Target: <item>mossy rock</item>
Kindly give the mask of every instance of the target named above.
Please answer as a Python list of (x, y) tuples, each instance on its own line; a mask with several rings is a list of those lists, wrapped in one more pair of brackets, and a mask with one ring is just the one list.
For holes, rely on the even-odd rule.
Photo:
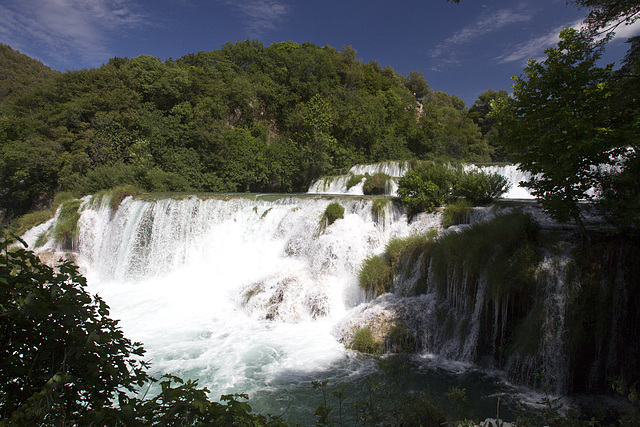
[(386, 174), (380, 172), (371, 176), (367, 176), (367, 178), (363, 186), (363, 193), (366, 195), (382, 195), (386, 194), (387, 185), (391, 178)]
[(345, 208), (336, 202), (333, 202), (327, 206), (323, 215), (322, 219), (325, 226), (329, 226), (333, 224), (336, 220), (344, 218)]

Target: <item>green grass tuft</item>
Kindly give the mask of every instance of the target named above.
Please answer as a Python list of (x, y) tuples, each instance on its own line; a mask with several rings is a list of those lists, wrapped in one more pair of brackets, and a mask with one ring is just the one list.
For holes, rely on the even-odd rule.
[(471, 202), (465, 199), (459, 199), (447, 205), (444, 211), (442, 221), (443, 227), (447, 228), (454, 225), (467, 224), (470, 222), (470, 217), (472, 210), (472, 206)]
[(384, 221), (385, 217), (385, 209), (391, 200), (387, 198), (374, 198), (372, 205), (372, 216), (376, 222), (380, 222)]
[(62, 244), (64, 248), (71, 248), (74, 240), (77, 234), (77, 224), (80, 217), (79, 208), (83, 200), (75, 199), (66, 201), (60, 206), (60, 212), (53, 233), (53, 238), (58, 242)]
[(20, 236), (24, 234), (28, 230), (47, 221), (53, 217), (52, 211), (48, 210), (44, 210), (42, 211), (38, 211), (25, 214), (15, 220), (12, 224), (11, 230), (15, 235)]
[(124, 186), (119, 186), (112, 189), (107, 192), (111, 197), (110, 205), (113, 211), (117, 211), (117, 210), (124, 199), (130, 196), (136, 196), (142, 193), (142, 190), (132, 185), (122, 185)]
[(378, 342), (374, 339), (373, 334), (371, 328), (367, 326), (367, 327), (358, 328), (355, 332), (353, 342), (351, 346), (352, 349), (363, 353), (374, 354), (379, 354), (383, 351), (382, 344)]
[(365, 259), (359, 273), (358, 277), (360, 286), (368, 295), (377, 296), (390, 291), (392, 287), (393, 283), (392, 268), (390, 263), (384, 255), (379, 255), (375, 256), (371, 256)]
[(322, 220), (325, 225), (328, 226), (334, 223), (338, 219), (344, 218), (345, 209), (338, 203), (335, 202), (328, 205), (323, 215)]
[(365, 175), (351, 175), (351, 176), (347, 182), (346, 185), (347, 190), (359, 184), (365, 177)]

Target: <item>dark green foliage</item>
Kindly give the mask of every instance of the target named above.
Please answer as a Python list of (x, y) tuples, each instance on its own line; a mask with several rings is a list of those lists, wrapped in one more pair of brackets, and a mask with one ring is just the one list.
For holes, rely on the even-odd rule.
[(492, 298), (499, 299), (509, 294), (513, 298), (528, 297), (528, 291), (534, 282), (535, 272), (540, 256), (539, 250), (536, 244), (540, 230), (538, 223), (529, 215), (518, 211), (508, 213), (500, 214), (489, 221), (478, 222), (461, 232), (448, 234), (432, 244), (428, 249), (431, 255), (434, 278), (440, 290), (444, 292), (447, 285), (453, 283), (457, 286), (465, 287), (465, 283), (479, 279), (482, 274), (486, 274), (486, 278)]
[(400, 179), (398, 193), (402, 202), (408, 207), (410, 216), (414, 215), (421, 212), (429, 212), (441, 205), (444, 201), (439, 188), (436, 184), (431, 181), (425, 181), (421, 175), (415, 171), (409, 171)]
[[(574, 380), (571, 391), (578, 392), (596, 389), (603, 390), (610, 388), (610, 379), (615, 378), (628, 386), (636, 382), (640, 382), (640, 348), (629, 343), (637, 343), (640, 337), (640, 264), (638, 257), (640, 250), (640, 243), (637, 238), (623, 234), (613, 235), (594, 233), (592, 244), (575, 249), (574, 256), (576, 261), (574, 274), (568, 278), (568, 315), (567, 319), (571, 375)], [(615, 364), (607, 355), (615, 354)]]
[(455, 171), (447, 165), (433, 162), (424, 162), (418, 164), (414, 169), (407, 172), (399, 181), (398, 193), (402, 202), (408, 207), (410, 216), (412, 216), (420, 212), (429, 212), (446, 202), (451, 193), (456, 177)]
[(420, 162), (399, 180), (398, 193), (402, 202), (408, 207), (410, 217), (420, 212), (428, 212), (445, 203), (456, 198), (463, 198), (475, 205), (488, 204), (509, 190), (509, 184), (507, 179), (495, 173), (487, 173), (480, 171), (471, 171), (465, 172), (462, 167), (433, 162)]
[(0, 104), (4, 103), (6, 99), (17, 96), (34, 88), (44, 84), (55, 77), (58, 73), (38, 61), (20, 53), (3, 44), (0, 44)]
[(365, 290), (368, 295), (377, 296), (390, 291), (393, 284), (392, 269), (387, 257), (380, 255), (374, 255), (365, 259), (358, 275), (359, 283), (360, 287)]
[(363, 353), (374, 354), (380, 354), (382, 351), (382, 344), (376, 341), (373, 336), (372, 331), (370, 327), (363, 327), (357, 329), (354, 335), (353, 342), (351, 347), (352, 349)]
[(324, 223), (328, 226), (334, 223), (338, 219), (344, 218), (344, 214), (345, 210), (339, 203), (333, 202), (327, 206), (323, 215), (322, 219)]
[[(146, 191), (304, 192), (312, 181), (326, 174), (340, 174), (354, 164), (446, 155), (450, 158), (480, 159), (486, 157), (486, 146), (478, 128), (468, 116), (463, 102), (457, 97), (431, 91), (422, 74), (413, 70), (407, 78), (374, 62), (363, 64), (352, 47), (338, 50), (306, 43), (283, 42), (266, 46), (256, 40), (225, 44), (218, 50), (185, 55), (181, 59), (162, 61), (146, 54), (135, 58), (114, 58), (100, 68), (56, 73), (44, 83), (6, 98), (0, 116), (0, 212), (8, 219), (29, 211), (46, 209), (56, 191), (71, 191), (78, 197), (130, 183)], [(35, 76), (36, 70), (26, 63), (18, 67)], [(369, 192), (378, 195), (382, 186), (376, 184)]]
[(628, 158), (622, 171), (609, 173), (601, 180), (600, 188), (602, 196), (597, 202), (600, 209), (604, 215), (610, 222), (620, 229), (636, 233), (640, 230), (640, 186), (638, 180), (640, 173), (640, 155), (636, 155)]
[(452, 195), (458, 197), (463, 197), (474, 205), (486, 205), (490, 203), (495, 199), (500, 197), (509, 190), (510, 186), (508, 179), (496, 173), (488, 173), (481, 171), (477, 171), (471, 170), (471, 171), (460, 173), (457, 178), (452, 190)]
[(137, 182), (137, 178), (136, 173), (132, 165), (119, 164), (115, 165), (104, 165), (98, 166), (88, 172), (83, 181), (79, 186), (77, 191), (88, 194), (94, 194), (104, 190), (108, 190), (120, 186), (128, 184), (133, 184)]
[(372, 175), (367, 176), (365, 182), (363, 186), (363, 193), (366, 195), (385, 195), (390, 178), (388, 175), (379, 172)]
[(590, 41), (573, 29), (564, 29), (558, 47), (545, 50), (547, 57), (543, 62), (532, 60), (525, 69), (526, 76), (515, 78), (513, 97), (501, 103), (496, 111), (504, 136), (504, 143), (512, 150), (518, 153), (517, 158), (521, 169), (531, 172), (531, 177), (525, 184), (539, 200), (546, 211), (559, 222), (575, 221), (583, 238), (587, 238), (578, 203), (582, 200), (592, 200), (590, 189), (597, 185), (597, 166), (614, 162), (613, 157), (627, 146), (626, 129), (615, 124), (618, 118), (610, 114), (609, 102), (613, 91), (613, 78), (612, 63), (602, 68), (598, 66), (599, 54), (593, 51)]
[(12, 252), (0, 254), (0, 334), (2, 344), (0, 348), (0, 420), (11, 419), (14, 425), (39, 424), (56, 425), (61, 422), (88, 424), (115, 398), (127, 391), (134, 391), (148, 379), (145, 370), (146, 364), (132, 356), (144, 354), (141, 344), (128, 341), (117, 326), (117, 322), (107, 317), (109, 308), (98, 296), (93, 297), (84, 290), (85, 280), (71, 263), (63, 263), (55, 270), (41, 263), (34, 254), (22, 248)]
[(442, 226), (446, 228), (455, 225), (464, 224), (468, 224), (470, 220), (470, 215), (472, 211), (472, 206), (470, 202), (464, 199), (459, 199), (447, 205), (443, 213), (442, 222)]

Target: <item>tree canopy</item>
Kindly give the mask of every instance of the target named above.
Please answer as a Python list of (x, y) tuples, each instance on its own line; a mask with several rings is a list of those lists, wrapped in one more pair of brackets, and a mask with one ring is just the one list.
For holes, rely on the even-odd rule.
[(541, 62), (530, 60), (523, 76), (514, 78), (513, 96), (502, 103), (497, 114), (505, 131), (506, 144), (516, 152), (521, 169), (531, 172), (532, 176), (525, 184), (541, 202), (545, 210), (561, 223), (572, 219), (582, 225), (579, 201), (592, 199), (593, 195), (589, 192), (597, 183), (598, 166), (611, 163), (620, 142), (609, 113), (609, 98), (611, 94), (613, 73), (611, 64), (601, 68), (596, 65), (599, 55), (591, 51), (589, 41), (581, 36), (576, 30), (567, 29), (562, 31), (558, 47), (546, 50), (547, 58)]
[(133, 184), (147, 191), (280, 192), (305, 191), (312, 180), (322, 175), (343, 172), (356, 163), (441, 157), (472, 160), (490, 160), (491, 148), (459, 97), (432, 90), (421, 72), (413, 71), (406, 77), (374, 61), (364, 64), (351, 46), (339, 50), (307, 43), (299, 44), (289, 41), (266, 46), (256, 40), (228, 43), (215, 51), (191, 53), (175, 60), (162, 61), (146, 54), (133, 58), (113, 58), (99, 68), (69, 71), (29, 85), (29, 89), (7, 99), (0, 109), (0, 211), (9, 217), (45, 207), (57, 191), (71, 191), (78, 196), (121, 184)]

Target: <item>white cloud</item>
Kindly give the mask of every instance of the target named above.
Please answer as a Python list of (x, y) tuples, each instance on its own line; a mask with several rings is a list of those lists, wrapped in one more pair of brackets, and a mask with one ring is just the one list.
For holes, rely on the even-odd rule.
[(528, 58), (538, 59), (542, 56), (545, 49), (557, 45), (559, 39), (559, 35), (562, 29), (570, 27), (578, 28), (580, 23), (578, 22), (577, 24), (560, 26), (554, 28), (548, 32), (542, 35), (516, 45), (508, 52), (498, 57), (499, 63), (521, 62), (525, 63)]
[[(566, 28), (573, 28), (577, 30), (581, 29), (583, 24), (582, 20), (579, 20), (556, 27), (544, 34), (522, 43), (516, 45), (508, 52), (498, 57), (499, 63), (521, 62), (524, 64), (528, 58), (539, 60), (544, 59), (544, 50), (557, 45), (559, 41), (559, 35), (562, 30)], [(618, 27), (613, 40), (619, 41), (623, 41), (630, 37), (640, 34), (640, 20), (632, 24)]]
[(436, 69), (440, 69), (443, 65), (458, 63), (458, 50), (463, 46), (473, 42), (481, 37), (498, 31), (510, 25), (530, 21), (532, 17), (531, 13), (521, 7), (520, 9), (502, 9), (492, 13), (483, 14), (477, 21), (463, 28), (439, 44), (430, 52), (432, 59), (436, 60), (437, 65)]
[[(21, 51), (49, 63), (43, 56), (60, 65), (80, 62), (88, 66), (94, 66), (106, 61), (111, 55), (109, 44), (109, 33), (136, 27), (144, 22), (143, 16), (135, 11), (135, 6), (129, 0), (10, 0), (0, 7), (0, 36), (3, 42)], [(37, 50), (40, 54), (32, 51), (34, 46), (38, 46)]]
[(278, 25), (283, 21), (290, 11), (289, 6), (283, 2), (278, 0), (228, 0), (227, 4), (235, 7), (241, 12), (245, 19), (245, 28), (250, 37), (260, 37), (265, 31), (277, 29)]
[(629, 25), (622, 25), (617, 28), (615, 34), (615, 39), (626, 39), (640, 34), (640, 20), (639, 20)]

